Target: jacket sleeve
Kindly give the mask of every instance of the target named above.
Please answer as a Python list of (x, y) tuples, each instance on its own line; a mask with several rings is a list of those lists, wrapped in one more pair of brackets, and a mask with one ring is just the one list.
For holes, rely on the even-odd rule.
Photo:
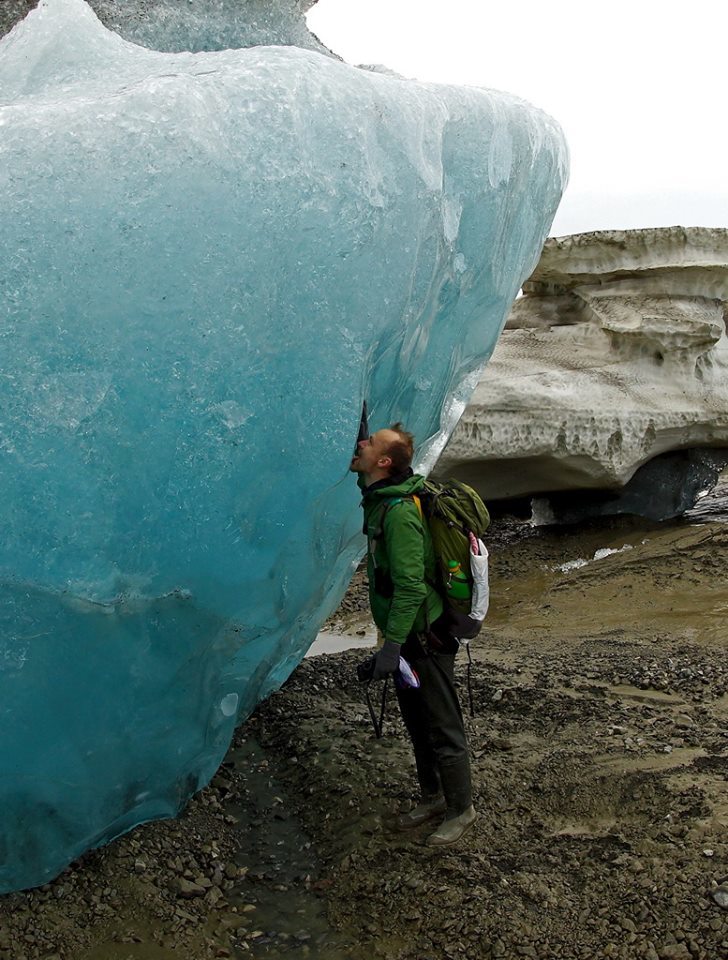
[(424, 541), (422, 523), (416, 505), (411, 501), (404, 500), (389, 509), (386, 514), (384, 534), (389, 561), (393, 592), (385, 634), (385, 639), (403, 644), (412, 629), (419, 611), (427, 595), (425, 576)]

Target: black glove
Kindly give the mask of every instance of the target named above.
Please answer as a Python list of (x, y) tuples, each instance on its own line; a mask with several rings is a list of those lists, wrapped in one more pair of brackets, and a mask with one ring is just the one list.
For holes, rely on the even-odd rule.
[(357, 680), (361, 683), (371, 682), (373, 673), (376, 656), (374, 655), (357, 664), (356, 669)]
[(372, 677), (373, 680), (379, 680), (391, 675), (398, 669), (401, 652), (401, 644), (389, 640), (385, 640), (383, 646), (375, 655), (374, 666)]

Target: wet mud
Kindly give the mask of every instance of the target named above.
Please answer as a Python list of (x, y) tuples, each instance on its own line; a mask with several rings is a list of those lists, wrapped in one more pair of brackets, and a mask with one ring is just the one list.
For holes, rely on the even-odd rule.
[[(728, 956), (728, 663), (726, 641), (728, 524), (710, 522), (655, 524), (620, 521), (556, 530), (536, 530), (509, 520), (497, 521), (491, 533), (492, 606), (484, 633), (471, 646), (472, 716), (468, 705), (467, 657), (460, 657), (459, 675), (471, 747), (478, 821), (456, 847), (436, 852), (424, 845), (428, 826), (404, 834), (395, 829), (395, 816), (414, 799), (414, 770), (408, 746), (391, 692), (382, 739), (375, 739), (354, 668), (362, 649), (307, 658), (287, 683), (241, 728), (220, 772), (178, 820), (145, 825), (101, 850), (90, 853), (46, 887), (0, 898), (0, 959), (9, 960), (206, 960), (217, 957), (243, 958), (440, 960), (645, 958), (649, 960), (722, 960)], [(330, 627), (329, 649), (347, 636), (366, 644), (374, 635), (366, 613), (365, 585), (360, 575)]]

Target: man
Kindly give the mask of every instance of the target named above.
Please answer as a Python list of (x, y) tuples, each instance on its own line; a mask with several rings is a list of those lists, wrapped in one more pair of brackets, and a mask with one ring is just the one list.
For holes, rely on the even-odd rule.
[(436, 561), (429, 532), (413, 497), (422, 489), (424, 478), (413, 473), (411, 466), (414, 450), (414, 437), (398, 423), (359, 441), (349, 469), (359, 474), (358, 482), (363, 493), (364, 531), (368, 538), (368, 571), (370, 603), (374, 620), (385, 640), (375, 656), (373, 678), (379, 680), (397, 671), (400, 654), (411, 664), (420, 678), (420, 688), (396, 689), (403, 720), (412, 741), (421, 796), (415, 808), (398, 819), (400, 829), (413, 828), (444, 815), (441, 825), (426, 841), (431, 846), (446, 846), (457, 842), (474, 821), (468, 749), (461, 710), (454, 682), (454, 662), (458, 644), (448, 631), (442, 599), (433, 587)]

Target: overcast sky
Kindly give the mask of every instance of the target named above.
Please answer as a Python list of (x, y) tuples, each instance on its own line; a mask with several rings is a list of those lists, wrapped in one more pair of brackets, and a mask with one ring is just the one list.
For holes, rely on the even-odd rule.
[(555, 235), (598, 229), (675, 225), (728, 226), (728, 0), (499, 0), (320, 0), (309, 14), (309, 25), (325, 44), (351, 63), (382, 63), (406, 76), (432, 81), (483, 86), (515, 93), (553, 115), (564, 129), (571, 153), (571, 181), (551, 232)]

